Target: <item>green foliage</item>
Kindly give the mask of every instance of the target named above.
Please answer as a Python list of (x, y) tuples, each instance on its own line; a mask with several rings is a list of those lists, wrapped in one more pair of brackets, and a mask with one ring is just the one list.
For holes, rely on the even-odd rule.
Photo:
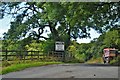
[[(0, 5), (2, 13), (3, 14), (5, 14), (6, 8), (8, 12), (10, 12), (9, 14), (14, 14), (10, 11), (14, 12), (15, 9), (14, 17), (15, 16), (12, 22), (11, 23), (10, 28), (7, 33), (4, 34), (4, 39), (10, 39), (15, 40), (22, 39), (28, 36), (38, 40), (41, 38), (48, 39), (48, 38), (55, 41), (60, 40), (65, 41), (66, 46), (66, 50), (70, 44), (70, 40), (73, 39), (89, 37), (90, 35), (89, 33), (91, 27), (99, 32), (104, 32), (114, 27), (120, 27), (116, 24), (117, 25), (113, 25), (116, 21), (117, 22), (119, 12), (119, 3), (96, 3), (95, 2), (91, 3), (84, 3), (78, 2), (80, 3), (72, 2), (57, 2), (59, 3), (51, 2), (53, 3), (45, 2), (46, 3), (42, 2), (38, 3), (39, 2), (30, 2), (22, 3), (21, 1), (22, 5), (23, 6), (17, 6), (21, 3), (7, 3)], [(47, 36), (49, 37), (47, 38), (41, 35), (45, 32), (45, 28), (48, 27), (49, 27), (51, 36)], [(118, 40), (115, 42), (118, 43)], [(111, 27), (110, 27), (111, 25), (113, 26)], [(36, 31), (34, 30), (35, 28), (36, 30)]]
[[(120, 50), (119, 43), (120, 45), (119, 41), (120, 37), (119, 32), (120, 34), (120, 29), (118, 28), (116, 29), (112, 29), (105, 33), (99, 36), (101, 37), (98, 38), (93, 40), (89, 43), (85, 43), (77, 44), (75, 41), (71, 42), (71, 46), (68, 47), (69, 54), (70, 52), (73, 56), (74, 55), (75, 58), (81, 61), (86, 61), (92, 59), (90, 58), (97, 59), (101, 57), (102, 57), (103, 53), (103, 49), (106, 48), (115, 48), (119, 50)], [(118, 61), (114, 60), (113, 59), (113, 63)]]
[(84, 63), (85, 61), (86, 55), (84, 54), (78, 54), (78, 52), (75, 56), (77, 60), (79, 60), (80, 63)]
[(46, 53), (53, 51), (55, 51), (55, 41), (53, 40), (47, 40), (46, 42), (45, 40), (43, 47), (44, 47), (43, 51)]
[(118, 58), (112, 60), (111, 62), (110, 60), (110, 64), (115, 65), (119, 65), (120, 67), (120, 56), (116, 57)]
[(2, 40), (0, 40), (0, 49), (2, 49)]
[(103, 63), (102, 57), (98, 56), (100, 57), (94, 58), (92, 58), (85, 63), (91, 64), (92, 62), (94, 64), (99, 63)]
[[(102, 55), (103, 51), (104, 48), (109, 47), (114, 47), (120, 49), (120, 38), (119, 19), (119, 3), (113, 3), (109, 2), (105, 3), (98, 2), (98, 3), (93, 2), (93, 3), (84, 3), (78, 2), (80, 3), (72, 2), (57, 2), (59, 3), (51, 2), (52, 3), (46, 2), (28, 2), (24, 3), (20, 2), (24, 5), (20, 6), (17, 6), (21, 3), (5, 3), (0, 5), (1, 9), (3, 9), (2, 15), (4, 16), (6, 9), (10, 12), (15, 10), (14, 16), (15, 16), (12, 22), (11, 23), (10, 28), (7, 33), (4, 34), (3, 46), (3, 50), (4, 49), (12, 50), (10, 49), (19, 50), (40, 50), (45, 52), (46, 53), (50, 51), (54, 51), (55, 43), (55, 41), (64, 41), (65, 43), (65, 49), (67, 49), (73, 56), (81, 61), (85, 61), (90, 59), (92, 57), (96, 58)], [(91, 28), (92, 28), (103, 34), (97, 39), (94, 39), (91, 43), (85, 44), (78, 44), (74, 42), (70, 41), (73, 39), (89, 37), (90, 36), (89, 32)], [(48, 27), (50, 31), (47, 38), (42, 34), (46, 32), (45, 29)], [(46, 41), (42, 43), (38, 41), (42, 38), (46, 40)], [(38, 42), (34, 41), (32, 40), (37, 40)]]
[[(93, 40), (89, 43), (82, 43), (80, 44), (75, 41), (71, 41), (71, 43), (69, 47), (67, 49), (68, 53), (72, 55), (74, 55), (72, 56), (76, 59), (72, 61), (74, 62), (75, 61), (84, 62), (91, 59), (92, 58), (97, 59), (98, 57), (102, 57), (104, 47), (105, 48), (110, 48), (108, 47), (112, 48), (110, 47), (117, 48), (119, 51), (120, 49), (120, 45), (119, 47), (120, 41), (119, 43), (120, 39), (119, 41), (120, 37), (119, 32), (120, 32), (119, 27), (118, 29), (114, 29), (110, 30), (107, 32), (101, 35), (100, 36), (100, 37)], [(35, 40), (31, 40), (28, 38), (29, 39), (25, 38), (27, 39), (17, 41), (15, 42), (12, 40), (3, 40), (3, 45), (4, 43), (3, 47), (2, 45), (3, 49), (14, 50), (27, 50), (40, 51), (44, 51), (42, 52), (47, 53), (55, 50), (55, 40), (51, 39), (45, 40), (47, 41)], [(67, 42), (66, 38), (65, 37), (63, 41), (65, 40)], [(11, 54), (17, 54), (15, 53), (8, 53)], [(22, 48), (19, 47), (22, 46)]]
[(32, 40), (30, 44), (26, 45), (25, 46), (26, 50), (29, 51), (43, 51), (44, 47), (43, 45), (44, 45), (42, 41), (40, 42), (38, 42), (34, 40)]
[(107, 32), (105, 36), (104, 43), (107, 47), (119, 48), (120, 50), (119, 44), (120, 46), (120, 37), (119, 32), (120, 34), (120, 29), (116, 30), (114, 30)]
[(29, 38), (26, 38), (22, 40), (16, 40), (8, 39), (2, 40), (2, 49), (4, 50), (8, 49), (6, 50), (26, 50), (25, 47), (27, 44), (31, 43), (32, 39), (28, 37)]
[(93, 55), (95, 59), (96, 58), (100, 56), (102, 57), (104, 47), (105, 48), (115, 48), (119, 50), (120, 50), (119, 43), (120, 45), (119, 39), (120, 41), (120, 34), (119, 36), (120, 30), (119, 28), (117, 28), (113, 29), (115, 28), (112, 29), (105, 33), (101, 35), (100, 36), (99, 38), (94, 41), (91, 41), (92, 46), (91, 47), (91, 48), (89, 49), (94, 50), (90, 52), (95, 54)]
[[(77, 49), (75, 45), (72, 45), (67, 48), (69, 49), (67, 49), (69, 54), (73, 54), (71, 55), (78, 61), (76, 62), (81, 62), (81, 63), (85, 62), (85, 57), (86, 57), (84, 53), (80, 53), (80, 49), (78, 47)], [(79, 46), (80, 46), (80, 45), (79, 44)]]

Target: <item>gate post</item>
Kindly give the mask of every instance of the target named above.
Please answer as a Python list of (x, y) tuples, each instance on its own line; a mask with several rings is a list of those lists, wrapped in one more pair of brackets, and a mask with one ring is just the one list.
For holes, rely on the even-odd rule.
[(6, 51), (5, 58), (7, 61), (7, 48), (6, 50), (5, 53)]
[(63, 62), (65, 62), (65, 51), (63, 51)]
[(6, 48), (5, 54), (5, 58), (7, 61), (7, 50)]

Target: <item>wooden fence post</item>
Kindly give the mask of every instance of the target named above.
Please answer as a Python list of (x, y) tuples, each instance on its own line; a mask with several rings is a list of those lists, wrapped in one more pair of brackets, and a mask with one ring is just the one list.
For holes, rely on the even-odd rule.
[(45, 56), (46, 56), (43, 52), (43, 60), (42, 58), (43, 62), (45, 60)]
[(39, 59), (39, 50), (38, 52), (38, 61)]
[(6, 50), (5, 53), (6, 51), (5, 56), (6, 61), (7, 60), (7, 56), (8, 52), (7, 54), (7, 48)]
[(24, 51), (23, 58), (23, 62), (25, 62), (25, 58), (27, 53), (28, 52)]
[(31, 61), (33, 61), (33, 55), (31, 51)]

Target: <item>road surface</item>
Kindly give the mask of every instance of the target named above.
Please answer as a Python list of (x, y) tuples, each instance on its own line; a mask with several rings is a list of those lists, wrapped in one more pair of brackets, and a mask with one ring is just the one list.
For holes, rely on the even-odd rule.
[(2, 75), (3, 78), (118, 78), (118, 66), (111, 66), (100, 64), (93, 65), (87, 64), (80, 64), (76, 63), (78, 64), (60, 64), (50, 65), (38, 67), (28, 68), (24, 70), (16, 72), (9, 73), (5, 75)]

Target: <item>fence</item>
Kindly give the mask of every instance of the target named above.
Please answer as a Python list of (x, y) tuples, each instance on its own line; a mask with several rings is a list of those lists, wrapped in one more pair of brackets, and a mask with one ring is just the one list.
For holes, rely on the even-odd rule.
[(64, 61), (65, 59), (64, 52), (56, 52), (52, 51), (52, 52), (45, 53), (42, 51), (24, 51), (10, 50), (0, 50), (1, 55), (0, 53), (1, 59), (1, 60), (5, 60), (12, 61), (17, 59), (22, 60), (36, 60), (51, 61), (51, 60), (54, 61), (52, 60), (57, 61)]

